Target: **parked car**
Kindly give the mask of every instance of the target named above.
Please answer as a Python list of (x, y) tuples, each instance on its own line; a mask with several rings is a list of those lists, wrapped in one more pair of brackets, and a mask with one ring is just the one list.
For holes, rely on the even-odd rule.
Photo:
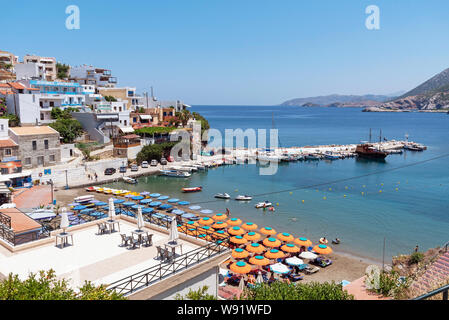
[(105, 168), (104, 174), (107, 175), (112, 175), (116, 173), (116, 169), (114, 168), (107, 168), (106, 170)]
[(170, 162), (174, 162), (174, 158), (172, 156), (168, 156), (167, 161)]
[(138, 171), (138, 166), (135, 164), (134, 163), (131, 167), (131, 171)]
[(157, 166), (158, 165), (158, 161), (154, 159), (152, 160), (151, 161), (150, 165), (153, 166)]
[(127, 167), (125, 166), (121, 166), (119, 170), (120, 173), (126, 173), (127, 171)]
[(162, 166), (163, 165), (167, 165), (167, 161), (166, 158), (161, 158), (160, 162)]
[(142, 161), (141, 166), (143, 168), (148, 168), (148, 164), (149, 165), (147, 161)]

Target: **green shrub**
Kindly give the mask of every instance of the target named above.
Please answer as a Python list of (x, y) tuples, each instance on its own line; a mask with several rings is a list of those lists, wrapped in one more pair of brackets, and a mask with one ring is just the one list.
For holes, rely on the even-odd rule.
[(48, 272), (40, 271), (39, 274), (30, 273), (29, 277), (25, 280), (21, 281), (17, 275), (9, 274), (9, 277), (0, 282), (0, 300), (124, 300), (125, 298), (114, 291), (107, 291), (105, 286), (101, 286), (97, 287), (86, 281), (78, 293), (69, 287), (67, 280), (57, 280), (55, 271), (50, 269)]
[(410, 255), (409, 263), (412, 264), (417, 264), (423, 260), (424, 258), (424, 254), (420, 252), (415, 252)]
[(180, 295), (179, 293), (175, 296), (175, 300), (183, 300), (187, 299), (192, 300), (217, 300), (217, 297), (213, 295), (208, 294), (207, 291), (209, 287), (207, 286), (202, 286), (204, 287), (197, 289), (199, 290), (194, 291), (190, 289), (187, 295), (185, 296)]
[(315, 282), (309, 283), (304, 283), (290, 284), (283, 282), (275, 282), (270, 285), (264, 283), (253, 288), (246, 288), (243, 294), (241, 295), (240, 300), (352, 300), (355, 298), (343, 289), (341, 284), (336, 284), (335, 282), (329, 283), (328, 282), (322, 283)]

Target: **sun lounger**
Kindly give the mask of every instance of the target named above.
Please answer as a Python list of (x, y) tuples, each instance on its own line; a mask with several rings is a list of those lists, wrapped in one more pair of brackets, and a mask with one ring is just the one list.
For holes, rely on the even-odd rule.
[(318, 257), (314, 260), (314, 264), (315, 264), (323, 268), (324, 268), (332, 264), (332, 260), (326, 258)]
[(313, 274), (319, 271), (320, 269), (317, 267), (310, 267), (310, 266), (303, 271), (307, 274)]
[(303, 279), (304, 277), (303, 275), (299, 274), (290, 274), (289, 277), (292, 282), (295, 282)]

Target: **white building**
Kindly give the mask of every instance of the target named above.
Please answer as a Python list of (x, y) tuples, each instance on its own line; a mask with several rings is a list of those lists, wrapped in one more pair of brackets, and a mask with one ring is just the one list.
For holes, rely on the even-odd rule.
[(70, 75), (69, 79), (77, 82), (81, 84), (90, 85), (95, 85), (99, 87), (115, 87), (117, 81), (117, 77), (112, 77), (110, 69), (97, 68), (93, 66), (89, 65), (82, 65), (78, 66), (72, 67), (70, 71)]
[(19, 63), (14, 66), (14, 71), (16, 75), (16, 79), (19, 80), (31, 80), (29, 79), (38, 80), (46, 80), (47, 78), (46, 68), (44, 64), (40, 63)]
[(56, 59), (53, 57), (43, 57), (35, 55), (25, 55), (23, 59), (23, 61), (26, 65), (28, 63), (32, 63), (43, 64), (44, 65), (46, 77), (45, 80), (49, 81), (53, 81), (56, 80), (57, 76), (56, 63)]

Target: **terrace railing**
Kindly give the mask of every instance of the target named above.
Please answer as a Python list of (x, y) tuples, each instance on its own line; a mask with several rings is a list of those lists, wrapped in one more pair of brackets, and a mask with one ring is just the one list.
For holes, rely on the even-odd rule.
[(106, 290), (112, 291), (115, 290), (116, 292), (125, 296), (151, 285), (166, 278), (207, 260), (213, 257), (228, 251), (229, 237), (223, 237), (222, 240), (211, 242), (204, 246), (183, 254), (167, 263), (162, 263), (134, 274), (110, 284)]
[(425, 294), (413, 299), (414, 300), (425, 300), (434, 296), (442, 293), (442, 300), (448, 300), (449, 286), (449, 284)]
[(29, 242), (46, 238), (50, 236), (50, 230), (46, 226), (42, 225), (42, 229), (38, 232), (35, 231), (21, 234), (16, 234), (13, 230), (2, 224), (0, 224), (0, 238), (11, 244), (15, 246), (21, 244)]
[(0, 225), (2, 225), (9, 229), (11, 229), (11, 217), (9, 217), (9, 216), (2, 213), (0, 213)]

